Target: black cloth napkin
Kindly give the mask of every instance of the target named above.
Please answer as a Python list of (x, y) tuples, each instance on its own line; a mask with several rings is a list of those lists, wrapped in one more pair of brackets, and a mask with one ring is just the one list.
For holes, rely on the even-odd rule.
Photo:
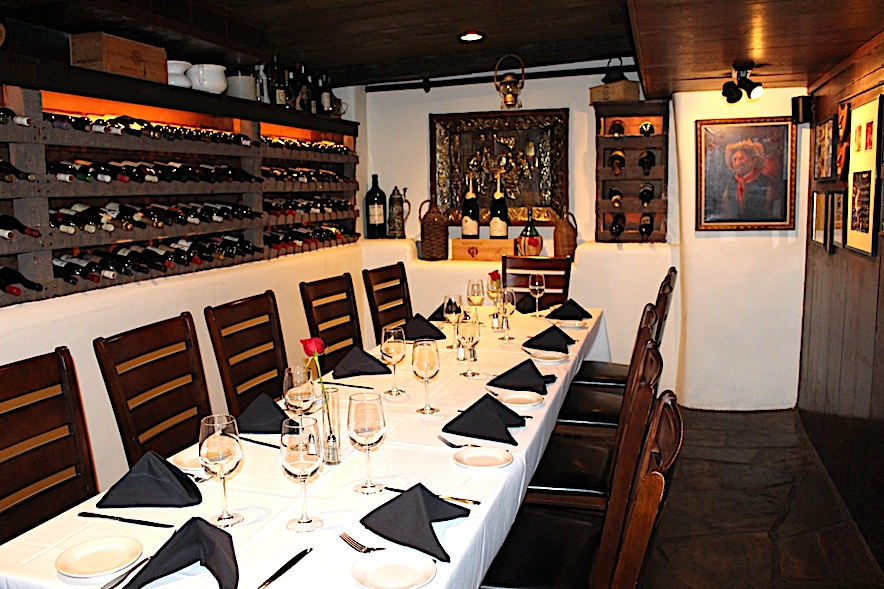
[[(534, 313), (536, 310), (536, 299), (529, 294), (525, 294), (515, 305), (516, 310), (524, 314)], [(540, 301), (540, 310), (544, 310), (549, 308), (553, 305), (549, 301), (550, 297), (541, 296)]]
[(568, 346), (577, 342), (569, 336), (557, 326), (553, 325), (539, 334), (527, 340), (523, 345), (523, 347), (532, 349), (568, 353)]
[(333, 377), (337, 379), (363, 375), (367, 375), (390, 374), (392, 370), (379, 360), (358, 347), (353, 347), (338, 363), (333, 372)]
[(442, 432), (504, 443), (512, 445), (518, 445), (516, 441), (510, 433), (507, 427), (524, 427), (525, 419), (488, 394), (486, 394), (462, 413), (449, 422), (442, 428)]
[(156, 553), (147, 564), (130, 580), (125, 589), (138, 589), (158, 579), (165, 577), (198, 561), (211, 572), (218, 582), (220, 589), (238, 589), (239, 571), (231, 535), (200, 518), (194, 517), (187, 521)]
[(534, 363), (529, 360), (522, 361), (522, 363), (494, 378), (488, 382), (489, 386), (518, 391), (529, 391), (544, 395), (547, 393), (546, 388), (547, 381), (537, 368)]
[(566, 320), (576, 320), (591, 319), (592, 315), (572, 299), (569, 300), (556, 309), (545, 316), (549, 319)]
[(148, 451), (117, 483), (112, 486), (97, 504), (97, 508), (136, 507), (183, 507), (197, 505), (202, 502), (202, 496), (195, 483), (180, 470), (153, 451)]
[(406, 340), (413, 341), (420, 339), (425, 339), (444, 340), (445, 336), (443, 332), (429, 322), (421, 314), (416, 314), (405, 323), (403, 327)]
[(262, 393), (252, 401), (237, 419), (238, 428), (241, 433), (264, 434), (280, 434), (282, 422), (289, 417), (268, 395)]
[(446, 321), (443, 310), (443, 306), (441, 303), (438, 308), (428, 317), (428, 321), (442, 322)]
[(422, 551), (443, 562), (450, 562), (450, 558), (438, 540), (431, 523), (469, 516), (470, 509), (449, 503), (439, 498), (419, 483), (372, 511), (359, 521), (367, 528), (385, 539)]

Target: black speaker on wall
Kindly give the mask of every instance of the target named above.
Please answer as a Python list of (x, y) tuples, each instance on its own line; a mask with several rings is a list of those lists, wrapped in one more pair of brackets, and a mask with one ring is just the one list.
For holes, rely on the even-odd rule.
[(797, 97), (793, 97), (791, 102), (792, 110), (792, 116), (791, 116), (793, 124), (811, 123), (813, 119), (812, 107), (813, 107), (813, 96), (799, 96)]

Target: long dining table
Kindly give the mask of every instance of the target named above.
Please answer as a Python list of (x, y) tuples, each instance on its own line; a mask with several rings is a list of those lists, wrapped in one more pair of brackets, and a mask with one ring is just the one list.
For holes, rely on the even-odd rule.
[[(522, 428), (510, 428), (517, 446), (446, 434), (453, 443), (505, 448), (515, 459), (504, 468), (467, 468), (454, 462), (455, 450), (439, 441), (443, 426), (484, 395), (489, 379), (530, 358), (520, 343), (551, 326), (547, 319), (516, 314), (510, 320), (513, 341), (500, 341), (501, 332), (490, 329), (490, 307), (479, 307), (484, 328), (473, 367), (484, 375), (470, 380), (460, 375), (467, 368), (446, 345), (452, 342), (452, 325), (443, 326), (448, 339), (439, 343), (441, 371), (430, 383), (430, 402), (442, 411), (430, 416), (415, 412), (424, 402), (424, 385), (410, 373), (410, 349), (398, 367), (397, 384), (407, 392), (397, 397), (382, 395), (387, 428), (386, 438), (370, 455), (373, 480), (403, 490), (420, 482), (434, 493), (478, 500), (482, 505), (469, 505), (470, 516), (432, 524), (437, 537), (452, 560), (437, 563), (435, 576), (426, 587), (433, 589), (464, 589), (477, 587), (505, 539), (553, 429), (570, 382), (590, 348), (608, 346), (602, 310), (587, 309), (592, 315), (583, 328), (566, 331), (575, 340), (565, 361), (551, 365), (537, 363), (540, 373), (557, 375), (541, 404), (517, 410), (531, 417)], [(343, 531), (367, 546), (392, 548), (398, 546), (361, 526), (359, 519), (397, 495), (389, 490), (368, 496), (354, 492), (353, 487), (365, 479), (365, 456), (350, 444), (346, 434), (347, 395), (361, 390), (340, 386), (339, 395), (342, 460), (339, 465), (325, 467), (309, 482), (307, 494), (309, 514), (323, 519), (323, 528), (306, 534), (286, 530), (286, 522), (301, 515), (300, 486), (287, 477), (280, 466), (278, 450), (243, 440), (242, 465), (226, 480), (229, 508), (245, 516), (245, 522), (230, 528), (239, 569), (239, 589), (254, 589), (293, 556), (308, 546), (314, 550), (275, 583), (279, 587), (355, 588), (350, 570), (361, 556), (338, 537)], [(0, 589), (57, 589), (73, 585), (99, 587), (117, 574), (78, 579), (56, 572), (56, 560), (63, 551), (85, 541), (114, 536), (129, 536), (141, 543), (144, 555), (153, 555), (169, 538), (175, 530), (140, 526), (115, 521), (77, 517), (81, 510), (171, 524), (177, 529), (193, 517), (209, 518), (221, 512), (221, 483), (214, 479), (198, 484), (204, 500), (198, 506), (179, 508), (96, 508), (97, 496), (0, 546)], [(197, 563), (152, 583), (150, 587), (215, 588), (218, 584), (206, 568)], [(370, 387), (380, 394), (392, 385), (391, 375), (344, 378), (341, 383)], [(246, 436), (278, 444), (279, 435)], [(196, 455), (195, 446), (182, 453)]]

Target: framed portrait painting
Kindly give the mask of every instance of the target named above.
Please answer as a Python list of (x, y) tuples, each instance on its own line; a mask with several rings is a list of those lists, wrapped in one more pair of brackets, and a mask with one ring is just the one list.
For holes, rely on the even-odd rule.
[(836, 171), (835, 166), (836, 158), (837, 136), (837, 126), (836, 117), (834, 116), (816, 126), (814, 142), (814, 162), (813, 167), (814, 179), (819, 180), (829, 180), (835, 178)]
[(697, 120), (697, 201), (696, 230), (701, 231), (768, 230), (790, 230), (795, 228), (795, 196), (796, 130), (789, 116), (744, 119)]
[(880, 212), (877, 175), (881, 159), (878, 147), (879, 124), (884, 97), (879, 98), (852, 109), (850, 123), (852, 128), (849, 161), (848, 166), (847, 191), (845, 195), (846, 219), (846, 248), (872, 256), (876, 255), (876, 246)]

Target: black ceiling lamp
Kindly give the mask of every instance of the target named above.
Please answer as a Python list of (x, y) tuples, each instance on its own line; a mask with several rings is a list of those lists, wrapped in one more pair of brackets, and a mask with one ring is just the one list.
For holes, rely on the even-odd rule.
[(762, 84), (749, 78), (749, 73), (757, 66), (753, 61), (741, 62), (737, 61), (733, 65), (734, 70), (733, 79), (725, 82), (722, 88), (722, 94), (730, 105), (739, 101), (742, 97), (744, 90), (751, 101), (757, 99), (763, 94), (763, 88)]
[(727, 103), (732, 104), (739, 102), (742, 97), (742, 91), (733, 80), (729, 80), (723, 85), (722, 94), (726, 99)]
[(627, 79), (625, 74), (622, 69), (622, 58), (617, 58), (620, 62), (619, 66), (613, 67), (611, 65), (613, 58), (608, 61), (606, 72), (601, 82), (606, 85), (616, 82), (622, 81)]

